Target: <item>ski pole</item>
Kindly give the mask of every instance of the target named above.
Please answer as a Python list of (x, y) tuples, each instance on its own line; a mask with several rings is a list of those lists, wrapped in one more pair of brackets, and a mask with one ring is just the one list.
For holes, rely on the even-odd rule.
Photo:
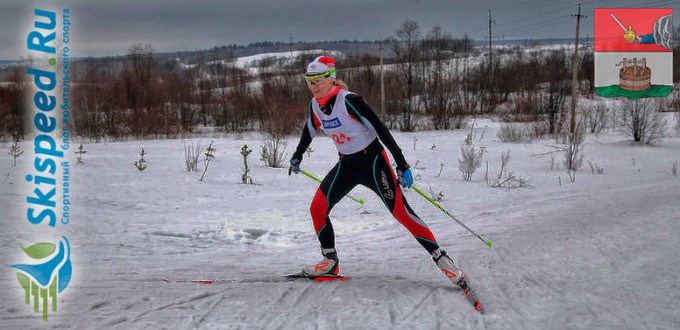
[(493, 244), (493, 242), (485, 240), (482, 236), (476, 233), (462, 222), (458, 219), (452, 215), (438, 203), (434, 199), (423, 192), (415, 186), (410, 187), (423, 197), (440, 210), (467, 230), (478, 238), (488, 246), (491, 247)]
[[(312, 174), (303, 170), (300, 170), (300, 174), (301, 173), (310, 178), (320, 183), (323, 181)], [(361, 205), (364, 205), (364, 200), (362, 199), (358, 199), (350, 195), (347, 195), (347, 197), (351, 199), (355, 202)]]

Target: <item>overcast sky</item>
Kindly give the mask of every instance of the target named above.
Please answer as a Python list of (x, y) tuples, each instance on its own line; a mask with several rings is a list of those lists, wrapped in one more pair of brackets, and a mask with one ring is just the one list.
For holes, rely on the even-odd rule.
[(576, 14), (578, 2), (582, 3), (582, 13), (589, 16), (582, 24), (581, 37), (593, 36), (593, 8), (614, 7), (672, 7), (676, 18), (680, 9), (680, 1), (626, 0), (575, 1), (571, 0), (446, 0), (342, 0), (336, 1), (292, 0), (234, 0), (230, 1), (204, 0), (80, 0), (45, 1), (25, 0), (0, 0), (0, 59), (15, 59), (27, 55), (26, 36), (33, 23), (33, 8), (70, 9), (72, 26), (71, 35), (72, 54), (83, 56), (123, 55), (135, 43), (151, 43), (157, 51), (196, 50), (231, 44), (247, 44), (260, 41), (273, 41), (288, 42), (292, 33), (293, 41), (374, 40), (394, 36), (394, 32), (404, 20), (410, 19), (419, 23), (423, 35), (438, 24), (446, 32), (456, 36), (467, 34), (474, 39), (483, 41), (488, 32), (489, 8), (495, 21), (493, 34), (506, 39), (560, 37), (574, 38), (576, 21), (569, 15)]

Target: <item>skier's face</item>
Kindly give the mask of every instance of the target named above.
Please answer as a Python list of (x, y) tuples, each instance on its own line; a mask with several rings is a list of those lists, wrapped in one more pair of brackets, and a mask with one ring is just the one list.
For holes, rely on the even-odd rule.
[(321, 77), (310, 80), (307, 80), (307, 85), (310, 90), (316, 98), (320, 98), (327, 94), (331, 90), (333, 86), (334, 78), (325, 78)]

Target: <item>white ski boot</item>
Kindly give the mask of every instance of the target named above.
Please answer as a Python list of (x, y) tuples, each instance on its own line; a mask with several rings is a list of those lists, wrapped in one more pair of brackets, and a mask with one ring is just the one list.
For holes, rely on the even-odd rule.
[(437, 249), (432, 255), (434, 261), (440, 269), (454, 285), (458, 285), (461, 289), (466, 298), (474, 307), (478, 311), (482, 312), (482, 305), (473, 289), (469, 285), (466, 275), (447, 254), (445, 250)]
[(335, 248), (327, 249), (322, 248), (323, 260), (313, 265), (303, 268), (302, 274), (309, 277), (316, 277), (330, 275), (338, 275), (339, 271), (339, 262)]
[(434, 262), (453, 284), (463, 286), (461, 280), (465, 278), (465, 273), (459, 268), (451, 258), (447, 254), (445, 250), (438, 249), (431, 254)]

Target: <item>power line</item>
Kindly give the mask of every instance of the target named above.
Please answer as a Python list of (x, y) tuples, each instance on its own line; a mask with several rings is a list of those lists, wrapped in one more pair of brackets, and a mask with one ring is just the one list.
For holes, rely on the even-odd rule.
[[(510, 27), (520, 22), (527, 22), (527, 20), (549, 16), (555, 16), (550, 14), (559, 12), (572, 7), (573, 5), (549, 10), (532, 15), (524, 17), (507, 22), (498, 22), (497, 27), (502, 29), (506, 34), (510, 33), (515, 34), (530, 29), (534, 29), (566, 22), (570, 20), (558, 16), (516, 27)], [(653, 0), (655, 1), (638, 2), (626, 4), (617, 4), (616, 8), (639, 8), (649, 6), (672, 4), (678, 0)], [(579, 3), (582, 5), (588, 5), (603, 2), (609, 0), (594, 0)], [(594, 11), (595, 10), (591, 9), (587, 11), (584, 11), (584, 15), (593, 15)]]
[[(658, 0), (654, 1), (650, 1), (641, 3), (637, 2), (630, 4), (617, 4), (615, 8), (640, 8), (659, 5), (669, 5), (673, 4), (678, 1), (676, 0)], [(591, 9), (585, 13), (590, 15), (594, 14), (594, 10), (595, 8)]]
[(522, 30), (533, 29), (545, 26), (553, 25), (572, 20), (569, 18), (559, 17), (557, 18), (553, 18), (539, 22), (533, 23), (520, 27), (512, 29), (504, 30), (503, 32), (507, 34), (510, 33), (514, 33), (522, 31)]
[(571, 4), (570, 6), (564, 7), (557, 9), (549, 11), (544, 12), (530, 16), (520, 18), (509, 22), (501, 23), (498, 25), (512, 25), (513, 23), (522, 22), (526, 22), (526, 20), (533, 18), (541, 17), (546, 15), (549, 14), (571, 8), (572, 6)]
[[(571, 4), (570, 6), (553, 9), (517, 19), (507, 22), (498, 22), (496, 29), (500, 28), (505, 35), (522, 33), (531, 30), (539, 29), (548, 26), (553, 26), (571, 21), (571, 18), (565, 18), (562, 16), (555, 16), (551, 14), (560, 12), (573, 7)], [(616, 8), (637, 8), (649, 6), (672, 4), (678, 0), (654, 0), (640, 3), (640, 2), (624, 4), (617, 3)], [(526, 24), (521, 26), (513, 27), (512, 26), (520, 22), (525, 22), (541, 17), (551, 17), (546, 19)], [(595, 0), (582, 2), (579, 5), (588, 5), (603, 2), (609, 0)], [(593, 15), (594, 13), (594, 9), (589, 9), (591, 10), (584, 11), (582, 16)]]
[(633, 5), (632, 5), (627, 8), (639, 8), (649, 6), (659, 5), (666, 4), (670, 4), (678, 2), (676, 0), (672, 1), (668, 0), (662, 0), (664, 1), (659, 1), (644, 3), (640, 3)]
[[(573, 8), (573, 4), (563, 7), (542, 12), (532, 15), (516, 19), (509, 22), (503, 22), (499, 23), (499, 26), (511, 25), (515, 23), (521, 22), (525, 22), (531, 19), (545, 16), (553, 13), (562, 12), (567, 9)], [(591, 4), (606, 1), (608, 0), (595, 0), (591, 1), (581, 2), (581, 4)], [(664, 0), (669, 1), (671, 0)]]

